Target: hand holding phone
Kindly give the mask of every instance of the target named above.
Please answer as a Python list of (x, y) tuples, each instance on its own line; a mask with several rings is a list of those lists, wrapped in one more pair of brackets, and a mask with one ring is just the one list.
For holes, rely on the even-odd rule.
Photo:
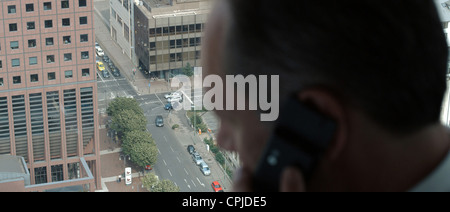
[(280, 190), (279, 186), (282, 172), (287, 166), (296, 166), (301, 170), (306, 182), (308, 180), (321, 157), (328, 147), (334, 135), (335, 129), (335, 123), (329, 118), (300, 102), (294, 95), (287, 102), (280, 114), (280, 116), (273, 132), (260, 158), (259, 163), (253, 175), (253, 189), (256, 191), (275, 192)]

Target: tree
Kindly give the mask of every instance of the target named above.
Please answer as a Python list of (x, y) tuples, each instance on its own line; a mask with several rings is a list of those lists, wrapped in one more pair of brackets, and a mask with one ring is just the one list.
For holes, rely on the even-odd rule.
[(147, 120), (142, 114), (138, 114), (131, 110), (125, 109), (127, 110), (123, 110), (112, 116), (112, 121), (111, 128), (116, 131), (121, 135), (122, 135), (135, 130), (145, 131), (146, 130)]
[(153, 192), (178, 192), (180, 191), (179, 187), (175, 185), (172, 181), (166, 179), (161, 181), (159, 181), (157, 176), (153, 173), (149, 173), (144, 177), (142, 181), (143, 185), (148, 191)]
[(130, 150), (132, 149), (132, 146), (138, 143), (154, 143), (154, 139), (153, 139), (151, 134), (148, 132), (146, 131), (134, 130), (129, 132), (128, 132), (124, 135), (122, 140), (123, 142), (122, 147), (122, 151), (126, 154), (130, 154)]
[(117, 97), (117, 98), (110, 102), (108, 107), (107, 109), (107, 113), (109, 116), (113, 116), (118, 113), (124, 110), (131, 110), (138, 114), (142, 114), (143, 116), (143, 111), (136, 100), (132, 98), (121, 97)]
[(152, 191), (155, 192), (178, 192), (180, 191), (179, 187), (175, 185), (172, 181), (165, 179), (166, 180), (159, 181), (158, 184), (155, 185)]
[(186, 63), (188, 64), (184, 67), (183, 68), (183, 74), (187, 76), (188, 77), (189, 77), (193, 76), (194, 72), (192, 67), (191, 67), (190, 63)]
[(146, 143), (145, 142), (141, 143), (134, 143), (136, 144), (130, 146), (129, 153), (132, 162), (141, 167), (145, 167), (147, 165), (152, 165), (156, 163), (158, 153), (156, 145), (154, 142), (150, 143)]

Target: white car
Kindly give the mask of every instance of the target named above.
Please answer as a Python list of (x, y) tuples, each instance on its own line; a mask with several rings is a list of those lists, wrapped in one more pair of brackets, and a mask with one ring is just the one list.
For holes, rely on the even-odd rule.
[(204, 162), (201, 156), (196, 152), (193, 154), (192, 153), (192, 157), (194, 161), (196, 164), (196, 165), (200, 165), (203, 161)]
[(173, 97), (180, 96), (182, 95), (178, 92), (173, 92), (168, 94), (167, 94), (164, 96), (166, 100), (167, 99)]
[(104, 51), (99, 47), (100, 48), (96, 48), (96, 52), (98, 56), (104, 56)]
[(168, 102), (182, 102), (182, 100), (183, 100), (181, 96), (172, 96), (174, 97), (170, 97), (166, 100), (168, 100)]

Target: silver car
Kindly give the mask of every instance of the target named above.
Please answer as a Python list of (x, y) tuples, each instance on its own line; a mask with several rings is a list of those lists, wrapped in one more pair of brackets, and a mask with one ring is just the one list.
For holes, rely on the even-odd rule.
[(201, 156), (196, 152), (193, 154), (192, 153), (192, 157), (194, 161), (196, 164), (196, 165), (200, 165), (203, 161), (204, 162)]

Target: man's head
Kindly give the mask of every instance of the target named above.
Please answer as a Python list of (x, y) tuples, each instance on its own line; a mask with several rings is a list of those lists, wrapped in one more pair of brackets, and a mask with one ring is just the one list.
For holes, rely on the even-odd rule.
[[(414, 0), (394, 1), (283, 1), (277, 2), (265, 0), (257, 1), (223, 0), (218, 2), (213, 12), (212, 19), (207, 29), (204, 53), (207, 71), (211, 74), (280, 75), (280, 106), (291, 94), (297, 94), (302, 101), (311, 101), (312, 105), (338, 122), (338, 136), (351, 137), (351, 133), (339, 133), (339, 124), (352, 126), (350, 113), (360, 110), (366, 123), (396, 135), (405, 135), (439, 122), (440, 108), (446, 86), (445, 77), (447, 62), (447, 48), (443, 33), (433, 1)], [(256, 113), (251, 111), (217, 111), (222, 121), (222, 127), (217, 141), (226, 148), (238, 151), (244, 164), (253, 170), (263, 145), (270, 133), (272, 125), (258, 122)]]

